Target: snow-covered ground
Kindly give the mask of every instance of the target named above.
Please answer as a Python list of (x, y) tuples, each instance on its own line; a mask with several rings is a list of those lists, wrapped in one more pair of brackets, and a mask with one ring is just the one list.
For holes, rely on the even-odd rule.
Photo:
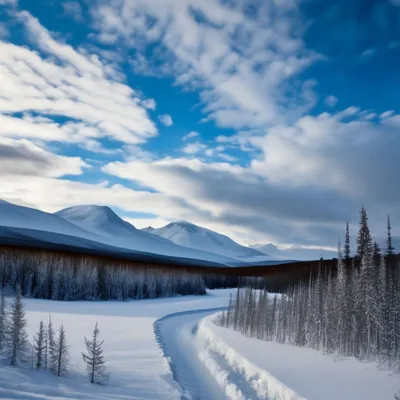
[[(371, 363), (363, 363), (355, 359), (335, 358), (330, 355), (325, 355), (315, 350), (259, 340), (247, 337), (230, 329), (220, 327), (213, 323), (214, 315), (203, 320), (199, 325), (199, 334), (206, 343), (207, 350), (215, 360), (217, 354), (230, 367), (222, 371), (209, 360), (213, 374), (223, 387), (230, 389), (233, 395), (227, 397), (232, 399), (297, 400), (394, 400), (394, 394), (400, 392), (400, 376), (386, 371), (379, 370), (377, 366)], [(239, 381), (245, 381), (254, 391), (250, 396), (240, 392), (240, 386), (232, 389)]]
[[(41, 318), (46, 321), (50, 312), (55, 328), (63, 321), (71, 351), (71, 369), (68, 377), (57, 378), (47, 372), (21, 368), (12, 368), (0, 363), (0, 399), (45, 400), (88, 399), (111, 400), (143, 399), (152, 400), (174, 400), (183, 399), (198, 400), (255, 399), (268, 400), (394, 400), (394, 393), (400, 392), (400, 379), (398, 375), (379, 370), (375, 365), (359, 362), (353, 359), (336, 359), (313, 350), (262, 341), (246, 337), (237, 332), (213, 324), (215, 309), (227, 306), (230, 290), (215, 290), (204, 296), (193, 296), (126, 302), (59, 302), (44, 300), (25, 300), (30, 338), (34, 333)], [(108, 368), (111, 373), (109, 384), (105, 386), (92, 385), (87, 382), (81, 352), (85, 350), (83, 336), (90, 336), (96, 321), (99, 326)]]
[[(0, 364), (0, 399), (44, 400), (57, 399), (96, 399), (103, 400), (130, 399), (167, 400), (180, 398), (179, 390), (173, 380), (171, 371), (154, 335), (153, 325), (156, 320), (168, 314), (190, 310), (223, 307), (227, 305), (230, 290), (217, 290), (206, 296), (188, 296), (163, 299), (123, 302), (112, 301), (104, 302), (60, 302), (45, 300), (25, 299), (24, 302), (27, 313), (29, 336), (33, 336), (41, 319), (47, 320), (49, 313), (56, 329), (62, 321), (65, 327), (70, 348), (71, 371), (69, 377), (57, 378), (46, 372), (20, 368), (13, 368)], [(97, 321), (100, 331), (100, 336), (104, 341), (104, 352), (108, 369), (111, 374), (109, 384), (105, 386), (91, 385), (86, 380), (84, 364), (80, 352), (85, 351), (84, 336), (90, 337)]]

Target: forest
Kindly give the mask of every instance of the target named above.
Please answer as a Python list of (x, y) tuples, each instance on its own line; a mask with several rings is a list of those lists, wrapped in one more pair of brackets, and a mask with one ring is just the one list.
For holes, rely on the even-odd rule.
[(105, 262), (95, 258), (82, 256), (76, 257), (62, 253), (36, 252), (16, 250), (7, 250), (0, 254), (0, 274), (1, 290), (14, 290), (19, 284), (23, 296), (44, 299), (71, 301), (80, 300), (103, 300), (116, 299), (120, 300), (137, 299), (148, 299), (180, 295), (196, 294), (201, 295), (206, 293), (204, 281), (201, 274), (194, 271), (160, 268), (144, 265), (134, 267), (123, 261), (113, 261)]
[(347, 223), (343, 250), (339, 243), (337, 268), (325, 268), (322, 259), (316, 273), (311, 273), (308, 280), (299, 280), (291, 284), (280, 294), (271, 295), (265, 288), (260, 290), (250, 286), (238, 288), (235, 299), (231, 299), (228, 310), (220, 315), (219, 321), (220, 325), (231, 328), (249, 336), (264, 340), (311, 348), (341, 356), (353, 356), (361, 360), (378, 362), (381, 366), (400, 373), (400, 263), (392, 244), (390, 218), (387, 222), (387, 244), (384, 254), (373, 240), (368, 225), (368, 217), (364, 207), (361, 212), (360, 227), (357, 238), (355, 257), (351, 257), (350, 235)]

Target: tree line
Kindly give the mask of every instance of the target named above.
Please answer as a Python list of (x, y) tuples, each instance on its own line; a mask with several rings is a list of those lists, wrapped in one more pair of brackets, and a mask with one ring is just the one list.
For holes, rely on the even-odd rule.
[(94, 258), (80, 257), (72, 257), (64, 254), (40, 253), (18, 250), (6, 250), (0, 256), (0, 284), (14, 290), (19, 285), (23, 296), (43, 299), (62, 300), (68, 301), (77, 300), (116, 299), (120, 300), (135, 299), (148, 299), (178, 295), (205, 294), (205, 285), (202, 275), (196, 272), (178, 271), (144, 266), (133, 267), (123, 262), (109, 262), (105, 264)]
[[(66, 331), (62, 322), (57, 332), (54, 330), (50, 314), (47, 323), (41, 321), (32, 342), (28, 341), (27, 324), (20, 288), (17, 284), (14, 302), (8, 310), (3, 287), (0, 298), (0, 358), (7, 364), (15, 367), (20, 366), (29, 366), (36, 369), (49, 371), (59, 377), (67, 374), (69, 366), (69, 352), (70, 348), (67, 342)], [(103, 352), (103, 341), (99, 340), (99, 329), (96, 322), (91, 341), (85, 338), (86, 353), (82, 353), (82, 357), (86, 365), (88, 380), (92, 383), (105, 384), (109, 376), (106, 370)]]
[(400, 372), (400, 263), (392, 244), (390, 219), (387, 220), (387, 247), (384, 255), (373, 240), (368, 225), (368, 215), (363, 207), (360, 216), (360, 227), (357, 238), (355, 257), (351, 257), (350, 235), (347, 223), (343, 250), (339, 244), (337, 270), (325, 269), (322, 259), (316, 273), (312, 273), (307, 281), (302, 280), (291, 284), (282, 294), (270, 295), (266, 289), (258, 290), (251, 287), (238, 288), (236, 298), (230, 300), (228, 310), (220, 316), (219, 323), (223, 326), (232, 328), (252, 337), (316, 349), (321, 351), (347, 356), (354, 356), (361, 360), (376, 361), (393, 371)]

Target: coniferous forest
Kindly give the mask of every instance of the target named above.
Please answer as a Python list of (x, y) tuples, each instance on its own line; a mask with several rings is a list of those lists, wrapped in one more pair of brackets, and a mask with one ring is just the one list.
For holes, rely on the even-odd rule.
[(364, 207), (361, 212), (360, 225), (356, 246), (356, 256), (352, 258), (348, 225), (346, 227), (346, 233), (343, 250), (340, 246), (337, 267), (334, 271), (324, 267), (322, 259), (316, 273), (310, 274), (308, 281), (302, 280), (292, 283), (282, 294), (272, 295), (265, 289), (260, 290), (250, 286), (237, 289), (236, 299), (231, 299), (228, 310), (220, 315), (219, 322), (222, 326), (232, 328), (246, 335), (260, 339), (316, 349), (328, 353), (344, 356), (353, 356), (361, 360), (377, 361), (381, 366), (400, 373), (400, 262), (392, 245), (390, 220), (387, 221), (387, 245), (383, 255), (369, 232), (367, 214)]
[(194, 272), (179, 271), (170, 269), (141, 266), (133, 267), (123, 262), (116, 262), (101, 263), (94, 258), (86, 257), (73, 257), (65, 254), (37, 253), (28, 251), (10, 250), (0, 255), (0, 287), (13, 290), (19, 285), (23, 296), (44, 299), (71, 301), (78, 300), (103, 300), (116, 299), (120, 300), (137, 299), (148, 299), (178, 295), (199, 294), (205, 294), (205, 285), (201, 274)]

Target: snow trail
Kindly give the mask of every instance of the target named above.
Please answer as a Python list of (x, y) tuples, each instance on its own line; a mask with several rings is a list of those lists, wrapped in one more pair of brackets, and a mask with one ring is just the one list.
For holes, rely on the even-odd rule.
[(254, 382), (248, 379), (245, 371), (231, 364), (224, 355), (217, 351), (210, 341), (201, 331), (201, 327), (205, 318), (222, 309), (214, 309), (187, 311), (168, 315), (154, 322), (154, 331), (158, 342), (170, 366), (174, 379), (180, 387), (181, 393), (181, 400), (254, 400), (258, 399), (267, 400), (266, 396), (254, 387)]

